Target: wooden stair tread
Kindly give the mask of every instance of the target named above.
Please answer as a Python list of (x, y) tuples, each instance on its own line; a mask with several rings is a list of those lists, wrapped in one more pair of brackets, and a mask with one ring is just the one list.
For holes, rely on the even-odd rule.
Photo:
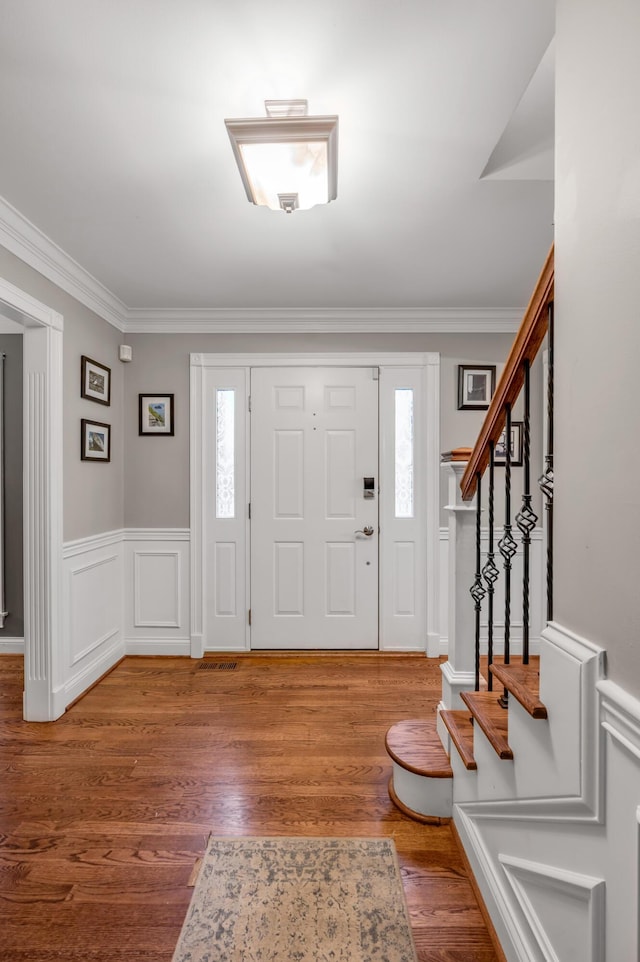
[(476, 770), (477, 766), (473, 753), (473, 725), (468, 710), (441, 710), (440, 714), (465, 767), (469, 770)]
[(386, 734), (385, 743), (386, 749), (391, 758), (403, 768), (416, 774), (434, 778), (451, 778), (453, 774), (449, 758), (437, 733), (435, 717), (429, 720), (421, 719), (404, 720), (392, 726)]
[(505, 760), (513, 760), (513, 753), (508, 743), (508, 711), (498, 704), (498, 692), (480, 691), (478, 692), (462, 692), (460, 696), (469, 709), (499, 757)]
[(532, 662), (526, 665), (519, 661), (507, 665), (495, 662), (490, 666), (490, 670), (493, 675), (517, 700), (534, 719), (547, 719), (547, 708), (539, 699), (539, 662)]

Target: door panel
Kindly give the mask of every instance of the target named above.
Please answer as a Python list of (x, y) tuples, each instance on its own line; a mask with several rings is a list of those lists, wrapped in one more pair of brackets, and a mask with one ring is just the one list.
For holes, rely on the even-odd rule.
[[(363, 498), (363, 477), (378, 477), (378, 383), (371, 368), (258, 368), (251, 371), (251, 570), (252, 648), (301, 649), (312, 648), (343, 649), (378, 648), (378, 498)], [(370, 537), (363, 533), (366, 526), (374, 529)]]

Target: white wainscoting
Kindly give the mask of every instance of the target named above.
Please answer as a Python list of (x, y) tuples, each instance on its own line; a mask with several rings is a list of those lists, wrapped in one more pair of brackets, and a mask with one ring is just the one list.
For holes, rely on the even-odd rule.
[(190, 529), (126, 529), (123, 534), (124, 546), (124, 632), (126, 653), (142, 655), (190, 655), (189, 599), (190, 595), (189, 567), (190, 561)]
[(125, 655), (122, 627), (123, 595), (122, 530), (116, 530), (66, 543), (63, 547), (63, 657), (60, 666), (62, 677), (55, 679), (56, 687), (65, 706), (69, 705)]
[[(546, 565), (543, 529), (539, 527), (532, 530), (530, 553), (530, 651), (537, 654), (539, 650), (539, 640), (546, 621)], [(514, 529), (514, 536), (519, 546), (512, 562), (511, 583), (511, 652), (516, 655), (521, 651), (522, 639), (522, 581), (523, 559), (519, 532)], [(439, 611), (440, 639), (440, 654), (446, 656), (448, 652), (448, 587), (446, 574), (448, 570), (448, 527), (441, 527), (439, 535), (440, 560)], [(495, 538), (495, 562), (501, 573), (496, 585), (494, 600), (494, 644), (496, 653), (501, 653), (504, 636), (504, 581), (501, 557), (497, 548), (497, 540), (502, 534), (497, 532)], [(487, 653), (487, 605), (486, 596), (482, 606), (481, 627), (481, 652)], [(482, 550), (481, 564), (485, 565), (488, 546), (488, 530), (483, 528), (481, 536)], [(469, 595), (469, 606), (473, 609), (473, 601)]]
[[(640, 840), (640, 701), (614, 682), (605, 678), (605, 650), (554, 622), (541, 635), (541, 696), (549, 710), (548, 721), (535, 720), (516, 709), (514, 729), (510, 707), (509, 738), (515, 761), (504, 762), (493, 751), (476, 753), (477, 773), (456, 767), (454, 777), (454, 820), (507, 958), (519, 962), (578, 962), (631, 962), (640, 958), (639, 914), (640, 866), (638, 855)], [(528, 785), (524, 785), (524, 766), (532, 767)], [(494, 790), (497, 782), (503, 784), (499, 797)], [(523, 740), (525, 725), (532, 734)], [(535, 731), (537, 744), (530, 750)], [(520, 757), (522, 771), (515, 771)]]

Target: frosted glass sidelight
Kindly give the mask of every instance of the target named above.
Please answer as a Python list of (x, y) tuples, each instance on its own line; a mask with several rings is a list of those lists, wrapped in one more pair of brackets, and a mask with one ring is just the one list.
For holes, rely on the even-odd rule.
[(235, 518), (235, 391), (231, 389), (216, 390), (216, 518)]
[(413, 518), (414, 514), (414, 438), (413, 389), (395, 389), (395, 518)]

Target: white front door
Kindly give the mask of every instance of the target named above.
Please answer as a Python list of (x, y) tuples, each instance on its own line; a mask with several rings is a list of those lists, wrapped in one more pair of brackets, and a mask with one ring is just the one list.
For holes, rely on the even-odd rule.
[(252, 649), (376, 649), (378, 643), (378, 371), (370, 368), (254, 368), (251, 372), (251, 643)]

